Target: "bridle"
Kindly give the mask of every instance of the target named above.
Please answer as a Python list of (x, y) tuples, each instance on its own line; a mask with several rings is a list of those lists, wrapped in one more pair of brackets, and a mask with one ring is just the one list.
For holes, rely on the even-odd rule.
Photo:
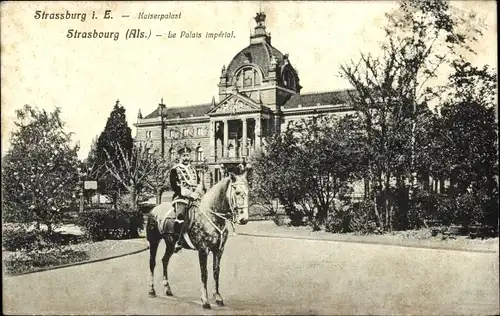
[[(222, 236), (224, 232), (228, 229), (228, 222), (230, 223), (233, 229), (233, 233), (235, 234), (235, 223), (237, 214), (240, 209), (248, 208), (248, 203), (241, 204), (241, 205), (237, 203), (236, 196), (233, 192), (235, 191), (236, 186), (241, 185), (247, 185), (246, 181), (242, 180), (237, 180), (237, 181), (230, 183), (228, 191), (226, 195), (229, 201), (229, 209), (231, 217), (227, 217), (228, 213), (224, 213), (216, 212), (208, 209), (208, 212), (224, 220), (225, 222), (223, 229), (220, 229), (207, 215), (204, 211), (200, 212), (204, 214), (207, 219), (218, 232)], [(242, 200), (247, 201), (246, 196)], [(246, 191), (245, 195), (249, 195)], [(222, 242), (220, 246), (222, 248)]]

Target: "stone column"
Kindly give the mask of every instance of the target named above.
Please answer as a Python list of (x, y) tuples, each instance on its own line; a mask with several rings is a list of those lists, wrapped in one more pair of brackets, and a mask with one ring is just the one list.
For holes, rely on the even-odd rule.
[(210, 121), (209, 133), (210, 143), (210, 156), (211, 160), (215, 161), (216, 159), (216, 148), (215, 131), (216, 121)]
[(255, 150), (259, 150), (261, 145), (261, 119), (262, 118), (258, 117), (256, 118), (255, 119)]
[(242, 120), (242, 156), (246, 156), (248, 155), (247, 146), (247, 120), (248, 119), (244, 118)]
[(228, 144), (229, 146), (228, 137), (228, 121), (226, 118), (223, 122), (224, 126), (224, 133), (223, 140), (224, 138), (223, 145), (223, 157), (229, 157)]

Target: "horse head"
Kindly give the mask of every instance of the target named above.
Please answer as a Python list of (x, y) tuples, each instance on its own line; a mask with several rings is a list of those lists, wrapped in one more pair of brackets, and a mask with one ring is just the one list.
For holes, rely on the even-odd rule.
[(249, 214), (248, 210), (249, 200), (249, 189), (247, 177), (247, 172), (245, 171), (240, 176), (233, 173), (229, 173), (229, 182), (226, 199), (229, 203), (229, 207), (232, 214), (233, 220), (236, 224), (244, 225), (248, 222)]

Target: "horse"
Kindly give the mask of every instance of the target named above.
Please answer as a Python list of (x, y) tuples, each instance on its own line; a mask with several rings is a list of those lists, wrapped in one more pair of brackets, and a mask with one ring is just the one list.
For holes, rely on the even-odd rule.
[[(209, 253), (213, 252), (213, 274), (215, 287), (214, 298), (218, 306), (224, 306), (224, 302), (219, 290), (219, 282), (220, 264), (228, 234), (229, 224), (245, 225), (248, 221), (248, 187), (247, 172), (245, 171), (240, 175), (231, 173), (207, 191), (197, 203), (193, 203), (187, 210), (184, 225), (187, 225), (184, 236), (183, 248), (198, 251), (198, 255), (201, 273), (201, 300), (203, 308), (207, 309), (211, 308), (207, 292), (207, 261)], [(167, 246), (162, 260), (163, 266), (163, 279), (164, 295), (173, 296), (168, 279), (168, 263), (174, 251), (174, 247), (179, 234), (173, 231), (175, 216), (174, 209), (170, 203), (163, 203), (154, 207), (148, 215), (146, 226), (146, 236), (149, 243), (150, 256), (149, 265), (150, 269), (149, 282), (149, 297), (156, 297), (154, 286), (154, 273), (157, 250), (162, 238)]]

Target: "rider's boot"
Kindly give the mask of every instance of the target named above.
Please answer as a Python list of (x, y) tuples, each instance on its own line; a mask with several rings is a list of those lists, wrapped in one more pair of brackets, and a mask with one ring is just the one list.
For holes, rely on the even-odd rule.
[(182, 231), (179, 235), (179, 237), (174, 247), (174, 253), (177, 253), (182, 250), (182, 237), (183, 239), (182, 234), (183, 233)]
[(178, 215), (175, 221), (178, 226), (180, 226), (181, 227), (175, 230), (180, 232), (179, 233), (179, 237), (176, 242), (174, 248), (174, 253), (177, 253), (182, 250), (182, 243), (184, 230), (185, 224), (184, 226), (185, 209), (184, 205), (178, 205), (179, 207), (178, 211)]

